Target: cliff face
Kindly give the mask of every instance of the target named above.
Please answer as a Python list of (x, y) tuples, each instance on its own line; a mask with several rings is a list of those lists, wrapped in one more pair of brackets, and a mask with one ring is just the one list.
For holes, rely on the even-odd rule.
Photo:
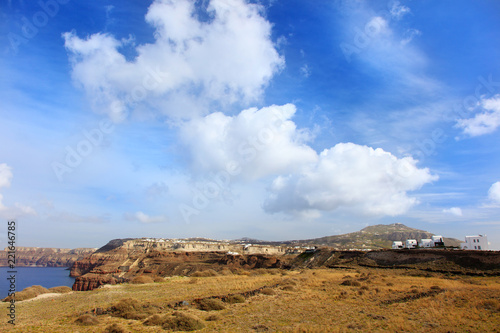
[(428, 271), (458, 273), (459, 274), (500, 275), (500, 251), (474, 251), (431, 249), (395, 250), (363, 251), (339, 251), (328, 248), (323, 248), (313, 253), (303, 253), (290, 262), (287, 268), (308, 268), (325, 267), (329, 268), (346, 267), (354, 268), (359, 266), (363, 266), (387, 268), (402, 268), (419, 269)]
[[(20, 267), (27, 266), (50, 267), (70, 267), (77, 261), (84, 258), (84, 257), (93, 253), (97, 249), (91, 248), (63, 249), (57, 248), (21, 247), (16, 247), (16, 266)], [(7, 248), (3, 251), (0, 251), (0, 266), (8, 266), (8, 257)]]
[[(276, 268), (281, 267), (282, 261), (278, 256), (266, 254), (270, 252), (285, 253), (284, 249), (268, 246), (254, 247), (230, 244), (226, 243), (194, 241), (172, 242), (159, 242), (144, 240), (114, 240), (109, 243), (91, 255), (76, 262), (72, 266), (70, 275), (76, 278), (73, 290), (82, 291), (94, 289), (104, 284), (112, 284), (129, 280), (138, 275), (160, 276), (189, 275), (194, 272), (210, 269), (219, 270), (224, 267), (249, 269), (256, 268)], [(241, 254), (227, 250), (239, 250), (247, 253)], [(260, 249), (261, 253), (256, 253)]]

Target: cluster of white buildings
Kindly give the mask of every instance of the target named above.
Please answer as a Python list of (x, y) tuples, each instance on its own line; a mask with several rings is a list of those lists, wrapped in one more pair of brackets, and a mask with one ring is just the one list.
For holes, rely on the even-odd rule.
[[(413, 239), (409, 239), (404, 242), (400, 241), (393, 241), (392, 249), (410, 249), (419, 247), (420, 248), (429, 248), (440, 247), (444, 246), (443, 236), (432, 236), (432, 239), (422, 239), (417, 244), (417, 240)], [(465, 236), (465, 243), (461, 243), (460, 249), (467, 250), (488, 250), (488, 243), (486, 235), (477, 235), (473, 236)]]
[(432, 238), (430, 239), (422, 239), (418, 243), (416, 239), (407, 239), (404, 244), (402, 241), (394, 241), (392, 245), (392, 249), (401, 249), (405, 248), (410, 249), (419, 247), (422, 248), (430, 248), (444, 246), (443, 236), (432, 236)]

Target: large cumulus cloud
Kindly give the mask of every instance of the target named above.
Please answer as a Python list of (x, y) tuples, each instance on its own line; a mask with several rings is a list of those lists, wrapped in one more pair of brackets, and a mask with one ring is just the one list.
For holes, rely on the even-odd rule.
[(404, 213), (418, 202), (415, 198), (408, 196), (407, 192), (419, 189), (425, 184), (437, 179), (437, 176), (432, 176), (428, 169), (419, 169), (415, 160), (410, 157), (398, 158), (386, 151), (352, 143), (339, 143), (333, 147), (325, 150), (319, 154), (318, 162), (297, 174), (291, 174), (276, 178), (270, 188), (270, 195), (264, 204), (264, 209), (271, 213), (279, 212), (294, 213), (317, 213), (323, 211), (332, 211), (340, 208), (367, 215), (388, 215), (392, 216)]
[(74, 81), (85, 90), (93, 108), (117, 121), (124, 119), (130, 109), (145, 103), (148, 109), (156, 109), (170, 116), (189, 117), (207, 111), (211, 103), (222, 105), (239, 101), (248, 102), (257, 100), (270, 79), (285, 63), (277, 52), (271, 39), (271, 25), (261, 14), (261, 7), (241, 0), (211, 0), (206, 10), (210, 19), (202, 21), (196, 13), (203, 9), (196, 6), (194, 1), (184, 0), (156, 0), (149, 8), (145, 19), (155, 30), (155, 42), (135, 47), (137, 57), (129, 61), (119, 49), (133, 41), (119, 40), (110, 34), (98, 33), (85, 38), (78, 37), (75, 32), (64, 33), (65, 45), (71, 55)]

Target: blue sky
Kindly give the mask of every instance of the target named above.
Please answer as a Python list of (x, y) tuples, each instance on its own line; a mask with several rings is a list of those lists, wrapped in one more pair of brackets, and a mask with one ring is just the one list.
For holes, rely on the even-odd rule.
[(235, 0), (187, 1), (103, 1), (43, 0), (39, 2), (12, 0), (0, 3), (0, 101), (0, 218), (19, 221), (19, 245), (61, 247), (97, 247), (116, 237), (206, 237), (222, 239), (249, 237), (270, 240), (301, 239), (351, 232), (373, 224), (397, 222), (462, 240), (466, 235), (487, 234), (492, 248), (500, 249), (500, 14), (499, 1), (252, 1)]

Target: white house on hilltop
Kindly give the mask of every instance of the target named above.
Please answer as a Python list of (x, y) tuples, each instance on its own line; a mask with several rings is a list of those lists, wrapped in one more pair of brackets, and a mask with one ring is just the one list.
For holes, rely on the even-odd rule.
[(421, 241), (419, 243), (419, 247), (424, 248), (429, 248), (434, 246), (433, 240), (431, 239), (421, 239)]
[(413, 239), (407, 239), (405, 243), (405, 247), (408, 249), (415, 248), (417, 247), (417, 240)]
[(403, 242), (401, 241), (393, 241), (392, 248), (393, 249), (403, 249), (404, 247)]
[(461, 243), (460, 248), (466, 250), (488, 250), (488, 245), (487, 236), (485, 235), (476, 235), (474, 236), (466, 236), (465, 239), (465, 243)]

